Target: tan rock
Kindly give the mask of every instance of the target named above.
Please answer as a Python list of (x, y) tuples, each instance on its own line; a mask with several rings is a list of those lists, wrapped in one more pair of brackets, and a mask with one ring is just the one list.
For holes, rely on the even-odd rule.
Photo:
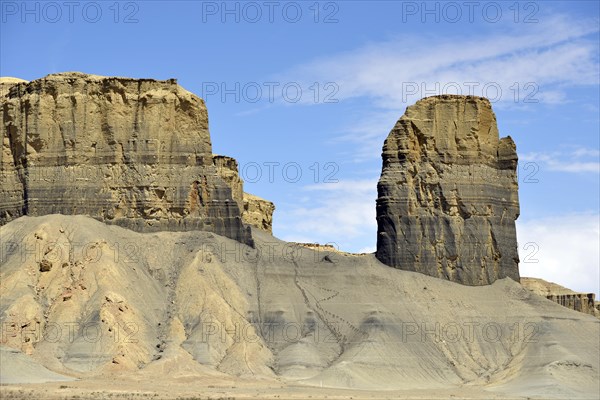
[(233, 158), (227, 156), (213, 155), (213, 162), (221, 178), (228, 184), (231, 189), (233, 200), (237, 202), (242, 212), (242, 219), (244, 223), (250, 225), (272, 234), (272, 218), (275, 207), (273, 203), (269, 201), (243, 191), (243, 182), (239, 175), (237, 161)]
[(515, 221), (519, 214), (516, 146), (510, 137), (500, 139), (491, 105), (487, 99), (473, 96), (442, 95), (426, 98), (409, 107), (390, 133), (383, 147), (383, 168), (378, 187), (377, 211), (378, 231), (376, 257), (385, 264), (402, 269), (415, 271), (469, 285), (482, 285), (491, 283), (500, 278), (509, 277), (518, 281), (519, 277)]
[(256, 227), (269, 233), (272, 233), (272, 226), (273, 214), (275, 209), (275, 205), (269, 201), (248, 193), (243, 193), (243, 210), (242, 218), (245, 223)]
[(69, 214), (85, 214), (107, 223), (120, 225), (138, 231), (179, 230), (208, 230), (245, 243), (251, 243), (250, 231), (242, 225), (240, 204), (233, 198), (230, 187), (219, 176), (213, 164), (207, 112), (203, 100), (179, 86), (174, 79), (164, 81), (98, 76), (73, 72), (56, 74), (30, 82), (16, 83), (10, 79), (6, 85), (13, 85), (7, 95), (1, 98), (3, 137), (0, 165), (0, 225), (22, 215)]
[(243, 188), (243, 182), (239, 175), (237, 161), (231, 157), (219, 155), (213, 155), (213, 162), (221, 178), (228, 184), (231, 189), (232, 194), (232, 198), (238, 205), (241, 211), (243, 209), (243, 199), (244, 195)]
[(597, 308), (599, 304), (595, 300), (595, 293), (589, 293), (576, 292), (555, 283), (546, 281), (538, 278), (522, 277), (520, 282), (525, 288), (538, 295), (545, 297), (550, 300), (562, 305), (567, 308), (600, 317), (600, 310)]
[(9, 92), (10, 88), (14, 86), (19, 83), (24, 83), (28, 82), (22, 79), (11, 77), (0, 77), (0, 97), (2, 97), (6, 96)]
[(45, 259), (39, 263), (39, 268), (40, 272), (47, 272), (51, 270), (53, 265), (51, 264), (53, 263)]

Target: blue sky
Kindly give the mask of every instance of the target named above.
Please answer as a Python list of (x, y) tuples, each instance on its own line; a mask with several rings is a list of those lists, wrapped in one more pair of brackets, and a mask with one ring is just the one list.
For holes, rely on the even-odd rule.
[(246, 190), (276, 203), (274, 235), (287, 240), (336, 243), (343, 251), (373, 251), (376, 239), (375, 200), (382, 142), (406, 107), (422, 97), (442, 92), (484, 95), (492, 99), (501, 135), (514, 137), (520, 157), (521, 216), (518, 225), (522, 275), (543, 277), (577, 290), (599, 292), (599, 113), (599, 3), (595, 1), (543, 2), (428, 2), (374, 1), (206, 2), (198, 1), (19, 2), (1, 0), (0, 74), (31, 80), (54, 72), (79, 71), (93, 74), (177, 79), (183, 87), (207, 99), (214, 153), (234, 156), (239, 162)]

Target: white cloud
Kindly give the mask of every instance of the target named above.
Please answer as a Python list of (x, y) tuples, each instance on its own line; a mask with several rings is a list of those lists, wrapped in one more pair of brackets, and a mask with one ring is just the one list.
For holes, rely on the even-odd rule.
[(517, 220), (517, 228), (521, 263), (520, 268), (521, 276), (535, 277), (556, 283), (576, 291), (596, 293), (597, 298), (600, 294), (600, 216), (596, 213), (558, 216), (526, 221)]
[[(529, 94), (531, 99), (553, 103), (565, 101), (564, 89), (569, 86), (598, 84), (597, 42), (586, 40), (585, 36), (598, 32), (597, 21), (580, 21), (576, 24), (562, 16), (548, 16), (544, 23), (521, 26), (518, 34), (507, 29), (504, 33), (475, 38), (455, 37), (423, 37), (405, 36), (382, 42), (369, 44), (345, 53), (339, 53), (298, 66), (282, 74), (288, 80), (306, 82), (336, 82), (340, 89), (338, 98), (370, 97), (381, 108), (396, 109), (427, 95), (439, 93), (446, 86), (447, 92), (456, 93), (455, 86), (450, 83), (457, 83), (463, 95), (468, 94), (470, 83), (477, 83), (473, 88), (473, 94), (484, 95), (483, 88), (488, 83), (488, 97), (496, 97), (494, 86), (498, 85), (502, 92), (497, 102), (524, 101)], [(409, 94), (416, 84), (417, 93)], [(535, 86), (525, 86), (531, 82)], [(435, 93), (425, 93), (431, 89)]]
[(357, 115), (353, 116), (354, 120), (347, 122), (349, 123), (335, 140), (338, 141), (350, 142), (357, 145), (355, 152), (346, 158), (354, 162), (362, 162), (368, 160), (380, 159), (383, 143), (388, 134), (404, 110), (382, 110), (380, 111), (370, 111), (362, 115)]
[(374, 253), (376, 250), (376, 246), (369, 246), (359, 249), (358, 253)]
[[(420, 98), (435, 94), (448, 93), (472, 94), (489, 97), (496, 107), (530, 106), (530, 102), (553, 104), (569, 102), (568, 90), (580, 86), (599, 85), (598, 43), (591, 35), (599, 31), (597, 20), (579, 20), (576, 24), (566, 15), (545, 15), (541, 23), (516, 26), (512, 24), (474, 38), (463, 35), (441, 37), (433, 35), (407, 35), (365, 45), (348, 51), (330, 55), (304, 63), (279, 74), (275, 80), (300, 82), (302, 87), (317, 82), (335, 82), (340, 88), (335, 97), (341, 101), (352, 99), (368, 99), (369, 105), (361, 114), (349, 119), (340, 131), (339, 138), (359, 144), (354, 159), (358, 161), (372, 160), (380, 154), (381, 144), (393, 124), (402, 114), (406, 105), (413, 103)], [(589, 164), (570, 168), (589, 169)]]
[(285, 231), (284, 237), (310, 242), (328, 243), (335, 242), (343, 251), (355, 251), (375, 242), (376, 234), (376, 216), (375, 205), (377, 181), (373, 180), (341, 180), (337, 183), (324, 183), (306, 186), (302, 189), (311, 195), (312, 203), (291, 206), (282, 212), (275, 227), (276, 235), (279, 226), (284, 227)]
[(591, 149), (583, 147), (578, 147), (571, 150), (565, 150), (550, 152), (537, 152), (527, 153), (520, 156), (520, 161), (534, 162), (542, 166), (545, 170), (560, 172), (583, 173), (600, 173), (600, 151), (596, 149)]

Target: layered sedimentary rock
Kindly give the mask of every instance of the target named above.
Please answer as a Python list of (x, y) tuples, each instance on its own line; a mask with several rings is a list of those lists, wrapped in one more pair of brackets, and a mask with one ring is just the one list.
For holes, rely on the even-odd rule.
[(243, 193), (243, 210), (242, 218), (245, 223), (253, 226), (272, 234), (272, 227), (273, 215), (275, 208), (274, 204), (271, 202), (249, 193)]
[(546, 281), (538, 278), (521, 278), (521, 284), (530, 291), (538, 295), (542, 296), (563, 306), (573, 310), (600, 317), (600, 311), (598, 308), (599, 304), (595, 300), (595, 293), (585, 293), (577, 292), (559, 285), (555, 283)]
[(244, 195), (243, 188), (243, 182), (239, 175), (237, 161), (231, 157), (219, 155), (213, 155), (213, 162), (219, 175), (228, 185), (231, 189), (232, 199), (237, 203), (240, 210), (243, 210), (243, 199)]
[(0, 97), (7, 95), (11, 87), (19, 83), (25, 83), (28, 82), (22, 79), (11, 77), (0, 77)]
[(2, 85), (2, 135), (0, 207), (0, 225), (23, 215), (68, 214), (85, 214), (102, 221), (140, 231), (171, 230), (208, 230), (248, 244), (252, 243), (250, 229), (242, 224), (241, 207), (232, 194), (231, 188), (219, 175), (213, 163), (207, 111), (203, 100), (178, 86), (176, 80), (133, 79), (87, 75), (79, 73), (60, 73), (30, 82), (7, 82)]
[(237, 161), (231, 157), (219, 155), (213, 155), (213, 161), (219, 174), (228, 184), (231, 187), (233, 199), (237, 202), (242, 212), (242, 219), (244, 223), (265, 231), (272, 234), (272, 220), (275, 207), (273, 203), (259, 197), (243, 191), (243, 182), (239, 175)]
[(492, 107), (488, 99), (472, 96), (441, 95), (423, 99), (408, 108), (389, 134), (383, 147), (383, 169), (378, 185), (377, 214), (378, 230), (376, 258), (389, 266), (421, 273), (469, 285), (485, 285), (505, 276), (519, 281), (518, 256), (515, 222), (519, 214), (516, 146), (510, 137), (500, 139)]

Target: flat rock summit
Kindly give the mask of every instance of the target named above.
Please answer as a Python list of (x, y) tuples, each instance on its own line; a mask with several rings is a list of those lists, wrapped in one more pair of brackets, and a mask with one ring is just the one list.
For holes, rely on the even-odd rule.
[(78, 73), (60, 73), (31, 82), (8, 78), (2, 81), (3, 99), (2, 108), (3, 146), (0, 157), (2, 180), (0, 211), (0, 224), (25, 215), (35, 216), (51, 214), (87, 215), (109, 224), (114, 224), (138, 231), (176, 231), (199, 230), (210, 231), (248, 244), (252, 243), (250, 230), (242, 223), (244, 202), (241, 180), (229, 177), (237, 174), (237, 165), (234, 159), (226, 173), (220, 157), (213, 157), (208, 126), (208, 114), (203, 100), (177, 85), (176, 80), (164, 81), (95, 76)]
[(436, 96), (423, 99), (408, 108), (385, 140), (377, 203), (377, 253), (351, 254), (316, 244), (287, 243), (271, 235), (275, 204), (245, 192), (235, 158), (212, 153), (207, 111), (203, 100), (169, 80), (104, 77), (72, 72), (51, 75), (29, 82), (13, 78), (0, 78), (2, 141), (0, 167), (0, 397), (13, 398), (143, 398), (151, 394), (164, 398), (312, 398), (371, 399), (375, 398), (596, 399), (600, 382), (600, 319), (596, 318), (594, 298), (542, 281), (520, 280), (515, 221), (519, 215), (516, 146), (510, 137), (500, 139), (490, 101), (474, 96)]

